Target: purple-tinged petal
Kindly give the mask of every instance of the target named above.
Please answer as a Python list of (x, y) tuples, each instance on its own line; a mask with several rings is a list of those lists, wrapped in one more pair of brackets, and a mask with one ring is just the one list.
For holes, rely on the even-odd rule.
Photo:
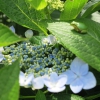
[(70, 69), (68, 70), (62, 74), (66, 75), (67, 80), (66, 83), (68, 85), (72, 83), (77, 77), (76, 73), (75, 75)]
[(85, 90), (90, 89), (95, 87), (97, 82), (96, 83), (96, 79), (92, 72), (88, 72), (88, 74), (80, 77), (80, 78), (83, 83), (84, 84), (83, 89), (87, 89)]
[(50, 88), (48, 88), (48, 92), (49, 91), (53, 93), (55, 93), (62, 92), (64, 89), (65, 91), (65, 86), (64, 86), (60, 88), (56, 87)]
[(33, 78), (32, 85), (32, 90), (38, 89), (42, 89), (44, 86), (44, 82), (42, 77), (38, 77), (34, 79)]
[(71, 90), (75, 93), (79, 93), (82, 89), (83, 88), (83, 84), (81, 80), (77, 78), (78, 79), (74, 80), (75, 81), (71, 83), (70, 86)]

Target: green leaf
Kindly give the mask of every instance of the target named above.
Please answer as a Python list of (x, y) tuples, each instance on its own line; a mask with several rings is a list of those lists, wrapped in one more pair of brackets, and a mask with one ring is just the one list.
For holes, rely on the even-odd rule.
[(89, 19), (81, 19), (77, 21), (84, 23), (87, 27), (88, 34), (100, 43), (100, 23), (98, 23)]
[(100, 8), (100, 2), (98, 2), (88, 8), (82, 16), (83, 18), (88, 16), (94, 12), (99, 10)]
[(37, 92), (35, 100), (46, 100), (46, 98), (44, 94), (41, 90), (37, 90), (39, 91)]
[(22, 38), (18, 36), (14, 33), (7, 27), (4, 25), (0, 23), (0, 46), (6, 46), (17, 42), (27, 40), (24, 38)]
[(46, 35), (47, 35), (47, 31), (46, 29), (43, 25), (43, 23), (39, 22), (43, 19), (46, 19), (46, 17), (44, 13), (45, 12), (35, 10), (33, 7), (31, 7), (29, 3), (28, 3), (24, 0), (0, 0), (0, 10), (7, 15), (10, 19), (23, 26), (28, 28), (36, 30), (41, 32), (41, 31)]
[[(99, 35), (100, 31), (98, 28), (100, 28), (100, 24), (98, 27), (97, 24), (93, 25), (94, 23), (89, 24), (89, 30), (86, 31), (89, 31), (89, 34), (87, 34), (88, 32), (85, 34), (81, 34), (75, 31), (71, 25), (69, 23), (65, 22), (56, 22), (54, 23), (48, 23), (48, 28), (52, 33), (53, 34), (55, 35), (62, 44), (64, 46), (74, 53), (77, 56), (82, 59), (94, 68), (99, 71), (100, 71), (100, 42), (96, 40), (98, 39), (96, 38), (92, 35), (90, 35), (90, 32), (93, 32), (93, 34), (96, 33), (94, 34), (98, 33)], [(95, 30), (92, 30), (93, 29)]]
[(100, 0), (89, 0), (88, 4), (87, 2), (86, 4), (82, 10), (81, 13), (82, 16), (84, 12), (89, 8), (95, 4), (99, 2), (100, 2)]
[(16, 61), (11, 65), (7, 66), (6, 66), (0, 69), (0, 81), (1, 79), (0, 84), (0, 100), (18, 100), (19, 96), (19, 69), (20, 71), (19, 64), (19, 60), (18, 60)]
[(86, 100), (80, 96), (72, 94), (68, 94), (60, 93), (59, 94), (55, 94), (51, 97), (47, 97), (49, 98), (46, 100)]
[(64, 10), (61, 14), (60, 19), (63, 20), (71, 20), (76, 18), (82, 9), (84, 5), (85, 5), (88, 0), (66, 0), (64, 7)]
[(26, 0), (29, 4), (30, 2), (31, 7), (32, 6), (37, 10), (39, 10), (43, 9), (47, 6), (47, 2), (44, 0)]
[(100, 72), (99, 72), (91, 67), (90, 69), (91, 73), (92, 71), (94, 75), (95, 75), (97, 83), (97, 85), (100, 85)]
[(36, 44), (40, 45), (42, 43), (42, 39), (46, 37), (47, 36), (33, 36), (30, 40), (32, 44)]
[(96, 95), (94, 92), (94, 94), (86, 96), (85, 99), (86, 100), (95, 100), (100, 98), (100, 93), (96, 93)]

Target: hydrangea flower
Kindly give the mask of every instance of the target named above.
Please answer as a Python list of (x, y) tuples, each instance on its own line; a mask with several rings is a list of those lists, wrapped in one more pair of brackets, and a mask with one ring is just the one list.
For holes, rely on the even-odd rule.
[(3, 47), (0, 47), (0, 62), (4, 59), (4, 55), (2, 53), (3, 49), (4, 51)]
[(31, 38), (33, 35), (33, 31), (31, 30), (27, 30), (25, 33), (26, 38)]
[(41, 77), (34, 78), (32, 82), (32, 90), (38, 89), (42, 89), (44, 86), (44, 81), (42, 77), (40, 76)]
[(20, 86), (26, 87), (27, 88), (32, 87), (32, 90), (38, 89), (42, 89), (44, 86), (44, 82), (42, 77), (40, 77), (34, 78), (34, 77), (33, 73), (31, 73), (27, 75), (24, 74), (26, 73), (24, 73), (21, 71), (20, 70), (19, 81)]
[(48, 87), (48, 91), (55, 93), (63, 91), (65, 89), (65, 85), (67, 80), (66, 76), (62, 75), (60, 75), (58, 76), (56, 72), (53, 72), (51, 73), (49, 78), (45, 77), (44, 80), (44, 84)]
[(42, 42), (42, 44), (48, 45), (49, 43), (51, 45), (56, 43), (56, 39), (55, 36), (51, 35), (47, 36), (49, 37), (43, 39)]
[[(27, 38), (31, 38), (33, 35), (33, 31), (29, 29), (29, 31), (28, 29), (25, 33), (25, 37)], [(15, 29), (13, 25), (12, 27), (11, 25), (10, 30), (15, 33)]]
[(84, 62), (80, 59), (76, 57), (72, 62), (70, 66), (70, 70), (69, 68), (64, 74), (67, 76), (67, 80), (66, 84), (69, 85), (70, 85), (71, 90), (75, 93), (79, 93), (82, 89), (86, 89), (84, 90), (90, 89), (96, 86), (96, 81), (95, 77), (92, 72), (89, 71), (89, 69), (88, 64)]
[(11, 25), (10, 30), (15, 33), (15, 29), (13, 25), (12, 27)]
[(34, 77), (32, 73), (28, 74), (27, 76), (21, 71), (20, 70), (19, 81), (20, 86), (23, 86), (27, 88), (32, 86), (32, 81)]

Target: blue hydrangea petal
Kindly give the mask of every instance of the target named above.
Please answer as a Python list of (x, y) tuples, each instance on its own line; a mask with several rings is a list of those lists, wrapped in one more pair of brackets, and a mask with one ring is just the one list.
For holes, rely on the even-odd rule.
[(38, 78), (34, 78), (34, 80), (32, 82), (32, 90), (38, 89), (42, 89), (44, 86), (44, 82), (42, 77), (36, 77)]
[(58, 76), (56, 72), (52, 72), (50, 75), (50, 81), (54, 83), (57, 82), (58, 78)]
[(15, 29), (13, 25), (12, 27), (11, 25), (10, 30), (15, 33)]
[(26, 77), (25, 78), (25, 82), (24, 83), (25, 87), (30, 87), (32, 85), (32, 81), (34, 78), (34, 77), (33, 73), (31, 73)]
[(83, 76), (80, 78), (83, 83), (84, 84), (83, 89), (87, 89), (85, 90), (90, 89), (95, 87), (97, 82), (96, 83), (96, 79), (92, 72), (88, 72), (88, 74)]
[(83, 64), (80, 69), (80, 75), (86, 75), (88, 73), (89, 69), (88, 64)]
[(80, 75), (80, 69), (82, 65), (86, 64), (86, 63), (82, 61), (82, 60), (77, 57), (72, 61), (72, 62), (70, 66), (71, 70), (78, 75)]
[(82, 82), (79, 78), (75, 79), (70, 85), (70, 87), (74, 94), (75, 93), (79, 93), (82, 89), (84, 84)]
[(72, 83), (77, 77), (76, 73), (75, 75), (70, 69), (63, 73), (65, 76), (66, 74), (67, 80), (66, 84), (68, 85)]

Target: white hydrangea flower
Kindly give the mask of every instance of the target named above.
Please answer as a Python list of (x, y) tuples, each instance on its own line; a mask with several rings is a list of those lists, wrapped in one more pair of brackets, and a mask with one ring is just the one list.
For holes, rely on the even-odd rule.
[(32, 80), (34, 79), (34, 75), (32, 73), (27, 75), (28, 76), (24, 75), (26, 74), (24, 73), (21, 71), (20, 70), (19, 81), (20, 86), (23, 86), (27, 88), (32, 86)]
[(96, 86), (96, 79), (92, 72), (89, 71), (89, 69), (88, 64), (84, 62), (80, 59), (76, 57), (72, 62), (70, 66), (70, 70), (69, 68), (64, 74), (67, 76), (67, 80), (66, 84), (69, 85), (70, 85), (71, 90), (75, 93), (79, 93), (82, 89), (86, 89), (84, 90), (90, 89)]
[(4, 59), (4, 55), (2, 53), (3, 49), (4, 51), (3, 47), (0, 47), (0, 62)]
[(26, 87), (27, 88), (32, 87), (32, 90), (38, 89), (42, 89), (44, 86), (44, 82), (42, 77), (40, 77), (34, 78), (34, 77), (33, 73), (31, 73), (27, 75), (24, 74), (26, 73), (24, 73), (21, 71), (20, 70), (19, 81), (20, 86)]
[(33, 35), (33, 31), (31, 30), (27, 30), (25, 33), (26, 38), (31, 38)]
[(47, 36), (49, 37), (43, 39), (42, 42), (42, 44), (49, 45), (47, 44), (51, 45), (56, 43), (56, 39), (55, 36), (51, 35)]
[(13, 25), (12, 27), (11, 25), (10, 30), (15, 33), (15, 29)]
[(47, 38), (43, 38), (42, 43), (43, 44), (48, 45), (49, 43), (49, 42)]
[(44, 80), (44, 84), (48, 87), (48, 91), (55, 93), (60, 92), (64, 90), (65, 90), (65, 86), (67, 79), (65, 75), (60, 75), (58, 76), (56, 72), (53, 72), (51, 73), (49, 78), (45, 77)]
[(32, 90), (38, 89), (42, 89), (44, 86), (44, 81), (42, 77), (40, 76), (41, 77), (34, 78), (32, 82)]

